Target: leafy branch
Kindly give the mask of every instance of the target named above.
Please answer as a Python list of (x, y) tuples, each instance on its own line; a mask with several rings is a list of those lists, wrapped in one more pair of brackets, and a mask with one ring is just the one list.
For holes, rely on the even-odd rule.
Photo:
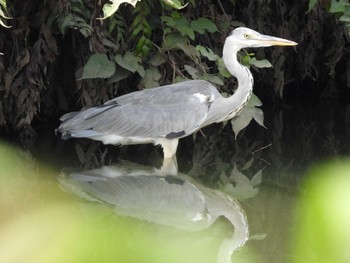
[(0, 25), (6, 28), (10, 28), (12, 26), (8, 26), (4, 21), (4, 20), (8, 20), (12, 18), (8, 16), (7, 15), (7, 9), (6, 0), (0, 0)]
[(344, 22), (346, 26), (349, 33), (350, 35), (350, 4), (348, 0), (335, 0), (327, 1), (309, 0), (309, 7), (308, 11), (309, 11), (316, 7), (316, 6), (318, 2), (322, 5), (322, 8), (326, 9), (329, 13), (335, 14), (339, 21)]
[[(100, 19), (105, 19), (111, 16), (116, 13), (119, 8), (121, 4), (126, 3), (131, 5), (135, 7), (137, 3), (138, 2), (142, 0), (110, 0), (111, 3), (106, 3), (103, 7), (103, 17)], [(179, 0), (160, 0), (163, 2), (167, 5), (172, 7), (173, 8), (177, 9), (181, 9), (185, 7), (187, 4), (186, 5), (182, 5)]]

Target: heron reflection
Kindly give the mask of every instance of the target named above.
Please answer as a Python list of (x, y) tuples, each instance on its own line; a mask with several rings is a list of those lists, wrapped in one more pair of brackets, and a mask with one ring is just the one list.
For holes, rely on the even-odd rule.
[(222, 241), (217, 256), (217, 262), (222, 263), (231, 262), (232, 253), (245, 244), (249, 236), (248, 225), (245, 214), (236, 200), (220, 191), (207, 188), (185, 174), (177, 173), (176, 163), (171, 163), (168, 158), (160, 169), (141, 165), (126, 161), (121, 163), (90, 170), (67, 173), (62, 173), (59, 180), (64, 189), (86, 200), (111, 205), (118, 215), (128, 216), (154, 223), (169, 226), (188, 231), (200, 231), (208, 228), (221, 216), (225, 217), (234, 227), (233, 236)]

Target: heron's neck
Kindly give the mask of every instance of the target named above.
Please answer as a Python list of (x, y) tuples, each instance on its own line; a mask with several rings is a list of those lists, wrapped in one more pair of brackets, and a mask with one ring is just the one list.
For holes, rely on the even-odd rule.
[(227, 69), (231, 74), (237, 78), (238, 82), (238, 88), (234, 94), (231, 97), (227, 98), (227, 103), (232, 106), (232, 111), (231, 118), (235, 116), (247, 103), (252, 94), (253, 84), (254, 82), (253, 77), (250, 71), (247, 67), (240, 64), (237, 59), (237, 53), (239, 50), (239, 48), (230, 47), (225, 44), (223, 50), (223, 57), (225, 65)]
[(222, 215), (228, 219), (234, 227), (234, 233), (232, 237), (226, 239), (221, 243), (218, 254), (218, 262), (232, 263), (231, 257), (234, 252), (245, 244), (249, 237), (249, 229), (247, 219), (245, 213), (237, 202), (229, 197), (225, 197), (226, 201), (225, 203), (226, 209), (222, 209)]

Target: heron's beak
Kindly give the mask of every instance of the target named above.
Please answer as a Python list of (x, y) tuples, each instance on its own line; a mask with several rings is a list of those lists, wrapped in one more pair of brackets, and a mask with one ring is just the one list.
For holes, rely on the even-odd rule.
[(257, 40), (262, 44), (268, 46), (294, 46), (299, 44), (296, 42), (281, 38), (269, 36), (267, 35), (260, 35), (255, 39)]

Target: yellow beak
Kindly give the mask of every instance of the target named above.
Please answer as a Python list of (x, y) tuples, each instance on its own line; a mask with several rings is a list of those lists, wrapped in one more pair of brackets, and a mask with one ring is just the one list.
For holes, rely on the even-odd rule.
[(294, 46), (299, 44), (296, 42), (281, 38), (269, 36), (267, 35), (260, 35), (255, 39), (257, 40), (262, 44), (268, 46)]

